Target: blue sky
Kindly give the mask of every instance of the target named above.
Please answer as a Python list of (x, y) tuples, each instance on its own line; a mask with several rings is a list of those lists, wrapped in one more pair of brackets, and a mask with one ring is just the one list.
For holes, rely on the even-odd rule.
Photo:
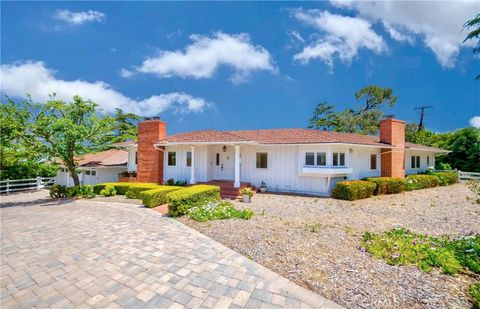
[(480, 71), (478, 57), (472, 56), (472, 45), (461, 44), (465, 34), (461, 32), (461, 25), (480, 11), (479, 1), (460, 2), (391, 2), (375, 3), (353, 2), (249, 2), (245, 3), (141, 2), (84, 2), (1, 2), (1, 34), (2, 94), (20, 98), (26, 91), (39, 101), (44, 100), (51, 91), (65, 99), (77, 94), (95, 101), (108, 112), (118, 107), (147, 116), (159, 115), (167, 121), (169, 133), (203, 129), (241, 129), (295, 127), (305, 127), (317, 102), (328, 101), (340, 110), (360, 104), (354, 98), (355, 91), (370, 84), (393, 88), (398, 98), (396, 106), (386, 112), (406, 121), (419, 121), (415, 106), (434, 105), (427, 111), (426, 124), (428, 128), (441, 132), (467, 126), (472, 118), (480, 115), (480, 82), (473, 79)]

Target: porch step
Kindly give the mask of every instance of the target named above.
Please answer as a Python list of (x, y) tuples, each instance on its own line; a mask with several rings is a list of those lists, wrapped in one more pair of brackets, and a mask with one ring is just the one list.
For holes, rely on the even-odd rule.
[(220, 188), (220, 194), (222, 199), (227, 199), (238, 200), (242, 198), (242, 197), (239, 192), (240, 189), (245, 188), (251, 188), (255, 193), (256, 191), (255, 187), (251, 185), (251, 183), (246, 182), (242, 182), (239, 188), (235, 188), (234, 186), (234, 182), (232, 181), (228, 181), (215, 180), (204, 183), (205, 184), (219, 186)]

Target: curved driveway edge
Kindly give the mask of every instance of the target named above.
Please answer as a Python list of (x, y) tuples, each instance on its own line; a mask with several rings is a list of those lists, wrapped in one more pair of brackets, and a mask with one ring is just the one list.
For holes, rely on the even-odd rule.
[(2, 196), (1, 223), (1, 308), (58, 307), (71, 307), (192, 308), (340, 308), (342, 307), (296, 284), (219, 243), (171, 218), (163, 217), (158, 213), (136, 205), (79, 200), (75, 201), (64, 200), (54, 201), (45, 199), (45, 192)]

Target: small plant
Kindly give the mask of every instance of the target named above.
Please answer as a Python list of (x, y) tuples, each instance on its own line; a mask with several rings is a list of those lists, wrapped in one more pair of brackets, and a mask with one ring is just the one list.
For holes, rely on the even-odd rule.
[(424, 271), (429, 272), (432, 267), (439, 268), (446, 274), (454, 274), (467, 269), (475, 273), (480, 273), (480, 235), (475, 235), (462, 237), (451, 239), (447, 237), (431, 237), (414, 233), (402, 228), (396, 228), (377, 235), (366, 231), (363, 235), (363, 245), (369, 253), (378, 258), (383, 258), (389, 265), (415, 265)]
[(265, 182), (263, 181), (262, 181), (260, 186), (259, 187), (260, 192), (265, 193), (267, 189), (267, 186)]
[(480, 282), (478, 282), (471, 285), (470, 284), (469, 291), (470, 297), (472, 298), (473, 304), (473, 308), (476, 309), (480, 309)]
[(306, 225), (305, 223), (305, 228), (309, 231), (313, 233), (316, 233), (320, 231), (321, 227), (322, 226), (318, 223), (307, 223)]
[(54, 184), (50, 189), (49, 195), (53, 198), (65, 198), (67, 195), (67, 187), (63, 185)]
[(231, 202), (227, 201), (210, 201), (205, 204), (201, 206), (190, 208), (187, 213), (187, 216), (196, 221), (203, 222), (211, 220), (226, 219), (235, 218), (249, 220), (254, 214), (251, 209), (237, 210)]
[(81, 185), (77, 186), (69, 187), (67, 190), (66, 196), (69, 197), (93, 198), (95, 195), (92, 185)]
[(475, 196), (475, 199), (476, 203), (480, 204), (480, 181), (476, 180), (470, 180), (466, 182), (466, 186), (470, 189)]
[(188, 184), (187, 180), (179, 180), (175, 182), (174, 186), (177, 186), (182, 187), (187, 186), (187, 182)]
[(107, 185), (105, 188), (100, 191), (100, 195), (109, 196), (116, 196), (117, 192), (114, 186), (110, 185)]
[(172, 178), (168, 179), (165, 183), (165, 185), (170, 186), (174, 186), (175, 184), (175, 180)]
[(435, 168), (435, 169), (440, 170), (452, 170), (452, 168), (450, 164), (448, 163), (437, 162)]
[(254, 193), (253, 192), (250, 188), (243, 188), (239, 190), (240, 194), (242, 195), (246, 195), (250, 197), (252, 197)]

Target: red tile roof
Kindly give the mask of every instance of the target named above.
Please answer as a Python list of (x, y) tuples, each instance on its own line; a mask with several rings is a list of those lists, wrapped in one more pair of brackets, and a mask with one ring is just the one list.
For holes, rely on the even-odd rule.
[(128, 151), (115, 149), (111, 149), (106, 151), (100, 152), (93, 154), (86, 154), (77, 158), (76, 158), (78, 166), (88, 167), (103, 166), (126, 166), (128, 161)]
[[(340, 143), (366, 145), (388, 147), (392, 145), (380, 142), (379, 137), (377, 136), (338, 132), (313, 130), (313, 129), (292, 128), (288, 129), (274, 129), (252, 130), (222, 131), (211, 130), (195, 131), (170, 135), (164, 140), (159, 141), (159, 143), (179, 143), (202, 142), (206, 143), (213, 142), (250, 142), (262, 144), (305, 144), (328, 143)], [(445, 151), (441, 149), (411, 143), (406, 143), (406, 148), (412, 148), (433, 151)]]

